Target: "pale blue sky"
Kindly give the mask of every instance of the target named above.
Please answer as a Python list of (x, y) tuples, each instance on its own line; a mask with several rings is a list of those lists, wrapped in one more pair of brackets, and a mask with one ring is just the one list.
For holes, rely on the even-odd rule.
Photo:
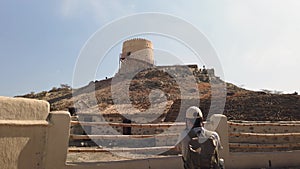
[[(26, 1), (8, 0), (0, 0), (0, 11), (0, 95), (13, 96), (28, 93), (32, 91), (36, 92), (50, 89), (63, 83), (71, 84), (75, 63), (81, 49), (91, 35), (106, 24), (121, 17), (141, 12), (161, 12), (182, 18), (195, 26), (208, 37), (218, 53), (226, 81), (232, 82), (237, 85), (256, 90), (267, 89), (289, 92), (299, 91), (300, 79), (298, 75), (300, 59), (300, 1), (296, 0), (205, 0), (192, 0), (188, 1), (180, 0), (159, 0), (145, 1), (137, 0), (133, 1), (111, 0), (53, 0), (49, 1), (31, 0)], [(109, 55), (116, 68), (120, 46), (116, 46)], [(110, 75), (106, 67), (98, 71), (96, 78), (102, 78)], [(159, 42), (159, 38), (148, 36), (156, 42), (154, 46), (158, 48), (164, 48), (163, 40)], [(175, 52), (179, 53), (186, 53), (183, 49)]]

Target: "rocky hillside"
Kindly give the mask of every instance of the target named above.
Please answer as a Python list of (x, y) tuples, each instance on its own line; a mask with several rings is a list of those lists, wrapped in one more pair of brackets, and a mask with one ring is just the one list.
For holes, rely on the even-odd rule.
[[(88, 108), (95, 107), (94, 111), (104, 111), (107, 113), (114, 109), (114, 104), (130, 104), (137, 109), (141, 111), (145, 111), (153, 104), (159, 104), (162, 102), (166, 102), (164, 121), (175, 121), (176, 117), (179, 116), (180, 108), (186, 108), (191, 105), (198, 105), (202, 110), (206, 117), (209, 111), (222, 109), (222, 103), (218, 104), (218, 100), (222, 100), (222, 95), (224, 95), (225, 107), (223, 113), (227, 116), (229, 120), (255, 120), (268, 121), (291, 120), (300, 120), (300, 97), (297, 93), (291, 94), (273, 94), (270, 92), (258, 92), (246, 90), (229, 83), (225, 83), (213, 74), (208, 71), (199, 70), (197, 67), (190, 67), (191, 74), (186, 73), (182, 74), (184, 70), (179, 67), (167, 68), (169, 73), (166, 73), (166, 67), (163, 68), (153, 68), (142, 71), (137, 74), (132, 78), (129, 78), (124, 75), (118, 74), (113, 78), (99, 81), (91, 82), (88, 85), (81, 88), (72, 90), (69, 86), (65, 85), (51, 90), (38, 93), (33, 93), (17, 97), (35, 98), (36, 99), (47, 100), (51, 106), (51, 110), (68, 110), (69, 107), (73, 107), (75, 103), (80, 103)], [(126, 99), (127, 95), (123, 93), (118, 94), (118, 89), (125, 84), (129, 85), (129, 103)], [(125, 102), (117, 102), (112, 98), (116, 97), (116, 92), (119, 101)], [(170, 75), (170, 70), (177, 72)], [(190, 81), (194, 81), (194, 83), (187, 83)], [(221, 87), (225, 86), (226, 91)]]

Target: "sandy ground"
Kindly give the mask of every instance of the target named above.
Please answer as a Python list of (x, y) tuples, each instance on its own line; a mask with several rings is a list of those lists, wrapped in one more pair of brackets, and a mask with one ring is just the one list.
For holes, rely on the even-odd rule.
[(125, 160), (129, 160), (132, 158), (129, 158), (118, 156), (114, 154), (108, 152), (104, 152), (90, 153), (81, 152), (79, 153), (68, 153), (67, 158), (67, 162), (99, 162), (116, 161)]
[[(160, 157), (160, 155), (141, 155), (126, 153), (112, 153), (108, 152), (84, 153), (86, 152), (75, 153), (71, 152), (73, 153), (68, 153), (67, 158), (67, 162), (100, 162), (119, 161), (126, 160), (141, 159), (153, 157)], [(285, 167), (283, 168), (270, 168), (273, 169), (300, 169), (300, 167)], [(263, 169), (265, 168), (260, 168)]]
[(119, 153), (101, 152), (72, 152), (67, 154), (67, 162), (102, 162), (117, 161), (128, 160), (141, 159), (157, 157), (163, 157), (160, 155), (151, 155), (139, 154), (123, 153)]

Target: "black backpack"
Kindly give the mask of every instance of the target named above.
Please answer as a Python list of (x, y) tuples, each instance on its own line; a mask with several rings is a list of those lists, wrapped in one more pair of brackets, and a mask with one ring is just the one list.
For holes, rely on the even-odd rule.
[(204, 140), (199, 142), (199, 140), (197, 134), (194, 130), (192, 130), (187, 134), (190, 138), (190, 140), (188, 146), (188, 156), (189, 164), (192, 165), (188, 168), (195, 169), (219, 169), (219, 157), (217, 145), (217, 141), (213, 136), (212, 138), (211, 133), (207, 133), (210, 135), (208, 138), (204, 138), (201, 140)]

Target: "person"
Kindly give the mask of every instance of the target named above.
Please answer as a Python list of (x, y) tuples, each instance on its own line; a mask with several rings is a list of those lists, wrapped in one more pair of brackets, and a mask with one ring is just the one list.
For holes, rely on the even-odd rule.
[[(186, 127), (184, 131), (180, 134), (179, 142), (176, 146), (177, 150), (181, 150), (184, 165), (184, 169), (188, 169), (219, 168), (224, 168), (222, 164), (223, 160), (219, 158), (218, 150), (222, 148), (220, 139), (219, 134), (213, 131), (210, 131), (204, 128), (203, 115), (200, 109), (195, 106), (187, 108), (185, 122), (186, 120)], [(210, 156), (206, 154), (211, 154)], [(206, 160), (205, 158), (209, 156)]]

